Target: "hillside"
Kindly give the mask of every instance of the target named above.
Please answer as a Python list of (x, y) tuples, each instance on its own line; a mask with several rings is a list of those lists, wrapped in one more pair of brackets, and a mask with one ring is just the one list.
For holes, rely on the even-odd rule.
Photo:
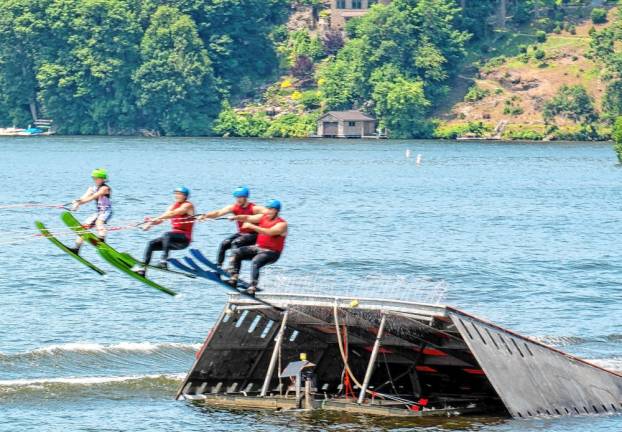
[[(619, 9), (614, 7), (607, 9), (607, 22), (594, 24), (590, 15), (592, 7), (556, 9), (557, 17), (554, 21), (546, 17), (552, 13), (540, 11), (540, 16), (515, 26), (510, 21), (504, 29), (498, 27), (465, 45), (465, 57), (455, 66), (456, 72), (447, 87), (447, 93), (439, 98), (426, 115), (426, 121), (434, 124), (435, 131), (423, 128), (419, 135), (446, 138), (474, 137), (513, 139), (608, 139), (610, 133), (607, 121), (595, 121), (588, 127), (569, 113), (560, 113), (552, 118), (545, 118), (544, 111), (547, 102), (553, 100), (564, 86), (572, 89), (583, 88), (592, 102), (596, 116), (601, 116), (602, 106), (608, 83), (602, 80), (603, 65), (590, 52), (592, 34), (607, 28), (616, 22)], [(238, 122), (256, 125), (251, 131), (271, 137), (277, 129), (277, 135), (304, 135), (314, 130), (313, 119), (329, 108), (340, 108), (331, 103), (331, 95), (322, 87), (323, 71), (336, 57), (318, 58), (314, 63), (314, 76), (298, 79), (292, 73), (293, 68), (287, 71), (260, 96), (241, 104), (230, 114), (237, 115)], [(311, 25), (310, 12), (298, 9), (289, 23), (290, 31), (306, 31), (310, 40), (318, 35), (317, 25)], [(353, 100), (352, 106), (378, 114), (376, 101)], [(244, 134), (243, 130), (233, 126), (234, 120), (225, 131), (231, 134)], [(283, 119), (290, 125), (283, 129)], [(274, 122), (281, 125), (270, 128)]]
[(613, 122), (622, 112), (622, 15), (610, 0), (340, 0), (193, 0), (139, 0), (6, 0), (0, 11), (0, 126), (51, 125), (60, 134), (151, 135), (203, 135), (280, 137), (305, 137), (315, 132), (316, 120), (327, 111), (357, 109), (376, 118), (378, 131), (395, 138), (451, 138), (608, 139)]
[[(601, 107), (606, 85), (601, 79), (601, 65), (589, 55), (591, 29), (602, 30), (615, 20), (617, 9), (609, 10), (609, 23), (595, 25), (587, 18), (576, 23), (576, 30), (547, 34), (545, 42), (538, 43), (534, 34), (520, 34), (521, 38), (513, 42), (513, 48), (526, 51), (518, 55), (495, 57), (477, 70), (471, 77), (461, 76), (462, 84), (458, 83), (455, 98), (462, 96), (463, 100), (445, 106), (436, 113), (449, 126), (458, 126), (468, 122), (482, 122), (493, 131), (482, 135), (495, 136), (500, 129), (502, 138), (513, 138), (531, 135), (536, 138), (546, 138), (546, 124), (543, 112), (545, 102), (552, 99), (559, 91), (562, 86), (583, 86), (594, 100), (596, 106)], [(559, 118), (556, 122), (559, 127), (569, 132), (578, 128), (575, 122), (568, 118)], [(544, 58), (535, 58), (538, 50), (544, 52)]]

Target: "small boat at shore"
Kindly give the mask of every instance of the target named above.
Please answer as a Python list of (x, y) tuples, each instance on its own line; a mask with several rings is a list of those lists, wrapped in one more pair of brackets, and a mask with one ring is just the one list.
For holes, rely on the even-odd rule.
[(11, 128), (0, 128), (0, 136), (18, 136), (22, 137), (27, 136), (47, 136), (55, 134), (51, 129), (46, 130), (41, 128), (35, 127), (30, 127), (25, 129), (23, 128), (17, 128), (13, 127)]

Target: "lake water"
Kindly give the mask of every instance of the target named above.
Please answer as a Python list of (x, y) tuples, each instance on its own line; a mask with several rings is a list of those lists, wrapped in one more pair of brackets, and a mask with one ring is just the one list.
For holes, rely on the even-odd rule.
[[(622, 431), (622, 417), (591, 416), (583, 418), (518, 421), (491, 418), (428, 420), (412, 423), (344, 415), (268, 413), (206, 409), (174, 399), (175, 391), (226, 300), (225, 292), (214, 285), (157, 274), (158, 281), (182, 293), (176, 298), (167, 297), (101, 264), (109, 272), (103, 279), (69, 258), (44, 239), (34, 236), (33, 221), (42, 220), (67, 243), (72, 239), (58, 218), (59, 210), (6, 208), (23, 202), (64, 203), (82, 194), (89, 184), (91, 169), (102, 166), (109, 170), (114, 202), (113, 226), (126, 225), (162, 211), (170, 202), (173, 187), (187, 185), (200, 212), (230, 204), (232, 188), (249, 184), (258, 203), (276, 196), (284, 203), (283, 215), (290, 223), (290, 234), (284, 257), (264, 274), (264, 285), (316, 292), (346, 292), (446, 302), (613, 369), (622, 370), (622, 255), (619, 236), (622, 217), (621, 171), (609, 146), (601, 144), (452, 143), (428, 141), (292, 141), (282, 140), (77, 138), (54, 137), (37, 139), (0, 139), (0, 430), (176, 430), (183, 431), (362, 430), (553, 431)], [(228, 220), (198, 224), (194, 245), (214, 256), (218, 242), (235, 228)], [(161, 233), (164, 227), (148, 232), (127, 230), (110, 233), (110, 244), (139, 256), (149, 238)], [(93, 251), (85, 248), (84, 256), (101, 263)], [(93, 209), (87, 205), (79, 214), (82, 219)], [(415, 164), (415, 155), (422, 154), (422, 164)]]

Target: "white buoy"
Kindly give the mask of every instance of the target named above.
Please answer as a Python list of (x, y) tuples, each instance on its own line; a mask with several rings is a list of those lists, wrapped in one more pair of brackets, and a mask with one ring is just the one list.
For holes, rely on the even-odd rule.
[(422, 159), (422, 155), (420, 154), (418, 154), (416, 158), (416, 164), (419, 165), (421, 164)]
[(407, 158), (411, 158), (411, 154), (412, 154), (410, 149), (407, 149), (405, 152), (405, 157)]

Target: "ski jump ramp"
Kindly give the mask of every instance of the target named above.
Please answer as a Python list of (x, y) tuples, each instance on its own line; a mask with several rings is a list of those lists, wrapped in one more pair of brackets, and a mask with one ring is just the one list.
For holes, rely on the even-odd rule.
[[(603, 415), (622, 413), (622, 376), (449, 306), (381, 299), (278, 293), (266, 293), (260, 297), (274, 308), (236, 294), (231, 295), (219, 319), (208, 335), (178, 393), (177, 398), (215, 405), (230, 407), (286, 409), (294, 408), (323, 409), (407, 417), (488, 414), (522, 418), (553, 416)], [(281, 376), (288, 365), (288, 370), (299, 370), (297, 376)]]

